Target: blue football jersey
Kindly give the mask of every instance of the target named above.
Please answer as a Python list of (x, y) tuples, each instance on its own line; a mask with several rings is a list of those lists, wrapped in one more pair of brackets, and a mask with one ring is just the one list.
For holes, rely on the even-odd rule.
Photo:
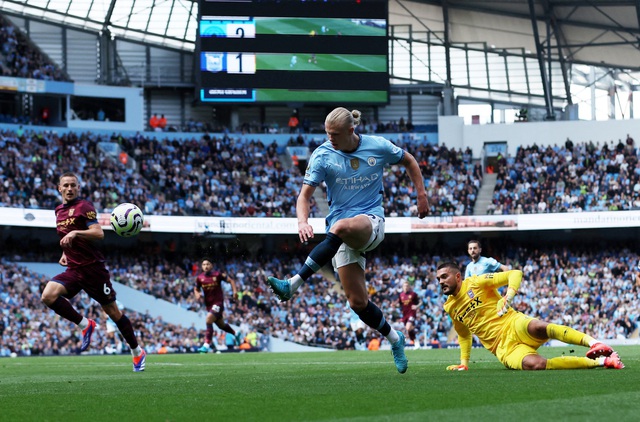
[(305, 174), (304, 183), (313, 186), (318, 186), (323, 180), (327, 186), (330, 213), (327, 217), (327, 232), (337, 220), (353, 217), (360, 214), (370, 214), (384, 218), (384, 211), (382, 206), (383, 186), (382, 180), (384, 166), (388, 164), (396, 164), (403, 159), (405, 151), (383, 137), (364, 135), (360, 135), (360, 142), (356, 151), (348, 153), (335, 150), (329, 141), (325, 142), (316, 149), (311, 156)]
[(500, 271), (501, 263), (493, 258), (489, 258), (481, 256), (476, 263), (472, 261), (467, 264), (464, 276), (465, 279), (474, 275), (479, 275), (496, 272)]

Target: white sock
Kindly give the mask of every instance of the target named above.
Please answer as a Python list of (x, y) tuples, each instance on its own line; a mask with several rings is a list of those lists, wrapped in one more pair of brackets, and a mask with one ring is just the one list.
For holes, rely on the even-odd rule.
[(82, 329), (83, 331), (89, 324), (89, 320), (85, 317), (84, 316), (82, 320), (79, 324), (78, 322), (78, 327)]
[(210, 344), (206, 342), (203, 344), (204, 347), (209, 348), (210, 346)]
[(590, 347), (597, 343), (602, 343), (602, 342), (596, 339), (592, 339), (594, 340), (589, 341), (589, 347)]
[(304, 285), (305, 280), (303, 280), (299, 274), (296, 274), (295, 276), (288, 280), (291, 286), (291, 289), (292, 293), (296, 291), (303, 283)]
[(598, 361), (600, 367), (601, 366), (605, 366), (605, 361), (606, 357), (602, 356), (595, 359)]
[(393, 344), (397, 343), (400, 339), (400, 337), (398, 335), (397, 331), (392, 328), (388, 335), (386, 337), (388, 341), (392, 344)]
[(142, 353), (142, 348), (139, 346), (135, 347), (137, 348), (131, 350), (133, 356), (136, 357), (141, 355)]

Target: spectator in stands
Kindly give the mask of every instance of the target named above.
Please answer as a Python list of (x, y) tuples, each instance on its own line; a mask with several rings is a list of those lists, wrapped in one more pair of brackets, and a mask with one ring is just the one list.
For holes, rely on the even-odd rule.
[(299, 120), (297, 110), (294, 110), (293, 114), (290, 117), (288, 122), (289, 132), (290, 133), (296, 133), (298, 128), (299, 122)]
[(165, 131), (167, 126), (167, 120), (163, 113), (159, 119), (158, 118), (157, 125), (157, 130), (161, 131)]
[(149, 121), (149, 126), (152, 131), (158, 131), (159, 125), (159, 119), (156, 113), (154, 113), (151, 117)]

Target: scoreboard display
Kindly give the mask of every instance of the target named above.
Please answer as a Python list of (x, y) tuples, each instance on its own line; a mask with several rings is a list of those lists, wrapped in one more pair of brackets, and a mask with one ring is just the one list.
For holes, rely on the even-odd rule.
[(287, 103), (330, 104), (340, 103), (378, 105), (387, 104), (389, 99), (388, 52), (388, 0), (199, 0), (197, 51), (198, 68), (197, 77), (197, 99), (206, 103), (234, 103), (283, 104)]

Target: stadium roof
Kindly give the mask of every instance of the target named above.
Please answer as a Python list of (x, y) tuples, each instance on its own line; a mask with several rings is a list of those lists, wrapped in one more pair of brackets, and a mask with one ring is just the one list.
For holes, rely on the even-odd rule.
[[(450, 43), (484, 42), (497, 48), (523, 48), (536, 53), (536, 45), (540, 45), (556, 57), (575, 63), (640, 70), (640, 0), (457, 0), (389, 0), (390, 25), (410, 24), (417, 30), (428, 30), (443, 33), (447, 27)], [(0, 0), (0, 10), (96, 31), (107, 28), (116, 36), (189, 50), (194, 50), (197, 21), (198, 2), (191, 0)], [(532, 29), (535, 21), (538, 34)]]
[(106, 28), (117, 37), (187, 50), (194, 50), (197, 25), (198, 2), (190, 0), (0, 0), (0, 10), (53, 23), (58, 23), (68, 26), (98, 32)]
[[(476, 48), (478, 44), (485, 52), (507, 56), (513, 53), (538, 58), (540, 69), (538, 76), (544, 78), (544, 64), (554, 60), (564, 69), (571, 68), (571, 77), (564, 76), (565, 86), (568, 79), (582, 85), (599, 84), (608, 89), (614, 82), (631, 90), (640, 90), (640, 0), (400, 0), (389, 0), (389, 25), (408, 29), (417, 37), (427, 37), (436, 44), (460, 48)], [(194, 51), (197, 28), (198, 0), (0, 0), (0, 12), (96, 32), (108, 30), (113, 37), (189, 51)], [(368, 0), (361, 0), (365, 7)]]
[(422, 16), (417, 16), (405, 1), (391, 1), (390, 5), (395, 3), (405, 10), (391, 19), (392, 23), (400, 21), (410, 21), (417, 27), (421, 25), (444, 31), (444, 21), (447, 16), (450, 43), (482, 41), (497, 48), (524, 48), (535, 53), (537, 43), (545, 49), (549, 48), (553, 58), (561, 57), (569, 62), (640, 70), (640, 0), (492, 0), (475, 1), (469, 0), (417, 0), (427, 7), (420, 10)]

